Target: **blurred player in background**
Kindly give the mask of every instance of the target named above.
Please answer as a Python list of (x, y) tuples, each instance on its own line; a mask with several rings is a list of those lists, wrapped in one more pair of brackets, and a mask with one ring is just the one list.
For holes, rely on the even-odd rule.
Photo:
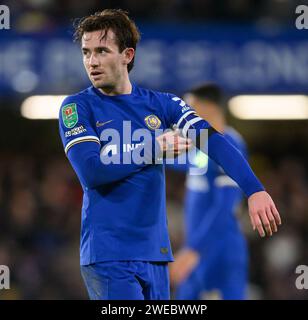
[[(82, 274), (91, 299), (169, 299), (169, 281), (168, 262), (173, 261), (167, 225), (164, 165), (160, 160), (163, 155), (177, 155), (187, 150), (192, 143), (202, 150), (206, 151), (201, 143), (203, 133), (208, 132), (208, 155), (223, 167), (226, 172), (239, 184), (248, 198), (252, 227), (257, 229), (261, 236), (270, 235), (277, 230), (280, 218), (273, 201), (240, 153), (216, 130), (206, 121), (197, 115), (194, 110), (174, 95), (154, 91), (142, 88), (130, 82), (129, 73), (133, 66), (136, 47), (140, 36), (135, 24), (122, 10), (108, 9), (81, 19), (76, 27), (75, 37), (81, 44), (84, 65), (92, 85), (88, 88), (65, 99), (60, 109), (59, 120), (59, 129), (65, 152), (81, 183), (84, 193), (82, 211), (81, 242), (80, 253)], [(135, 139), (131, 136), (138, 129), (143, 129), (145, 140)], [(176, 128), (175, 132), (168, 132), (156, 137), (156, 130)], [(186, 139), (190, 129), (196, 133), (193, 141)], [(138, 153), (143, 154), (143, 162), (137, 162), (133, 160)], [(128, 125), (131, 132), (125, 134)]]
[[(171, 264), (171, 279), (177, 286), (176, 299), (200, 299), (203, 292), (208, 292), (218, 291), (220, 297), (224, 299), (244, 299), (247, 281), (248, 262), (246, 241), (240, 229), (236, 216), (237, 209), (243, 197), (242, 191), (232, 179), (226, 175), (222, 168), (200, 151), (196, 155), (192, 165), (198, 168), (207, 168), (206, 174), (198, 175), (187, 174), (186, 184), (187, 188), (185, 208), (185, 233), (186, 239), (185, 246), (175, 257), (175, 262)], [(241, 136), (232, 128), (227, 126), (224, 111), (223, 93), (217, 85), (209, 83), (197, 87), (189, 91), (184, 98), (187, 103), (193, 107), (200, 116), (206, 119), (215, 128), (224, 134), (225, 138), (246, 157), (246, 146)]]

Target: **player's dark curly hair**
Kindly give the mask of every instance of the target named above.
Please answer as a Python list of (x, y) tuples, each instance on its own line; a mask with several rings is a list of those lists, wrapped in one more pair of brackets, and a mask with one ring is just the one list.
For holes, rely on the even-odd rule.
[[(140, 39), (140, 34), (137, 27), (134, 22), (134, 21), (130, 19), (127, 12), (120, 9), (106, 9), (92, 15), (84, 17), (75, 21), (74, 24), (75, 31), (74, 34), (74, 41), (81, 42), (82, 37), (85, 32), (89, 32), (101, 30), (104, 30), (105, 32), (102, 38), (106, 37), (107, 30), (111, 29), (115, 33), (117, 42), (119, 48), (119, 52), (121, 52), (126, 48), (132, 48), (136, 50), (136, 46)], [(132, 70), (134, 63), (134, 57), (127, 67), (129, 72)]]

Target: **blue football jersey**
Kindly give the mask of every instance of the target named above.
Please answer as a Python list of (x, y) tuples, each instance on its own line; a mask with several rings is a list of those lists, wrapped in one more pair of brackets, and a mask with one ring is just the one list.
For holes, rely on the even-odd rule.
[[(140, 140), (127, 136), (124, 126), (129, 124), (132, 132), (141, 128), (147, 129), (153, 137), (153, 144), (155, 130), (171, 128), (175, 125), (182, 128), (192, 116), (195, 124), (198, 117), (193, 110), (177, 97), (171, 94), (156, 92), (133, 85), (131, 94), (109, 96), (92, 86), (77, 94), (67, 97), (62, 104), (59, 116), (59, 128), (64, 150), (77, 174), (84, 192), (82, 208), (80, 255), (81, 265), (85, 265), (101, 261), (124, 260), (157, 261), (173, 261), (168, 233), (165, 197), (165, 180), (163, 164), (141, 164), (137, 165), (93, 163), (89, 154), (108, 154), (112, 153), (121, 155), (121, 160), (134, 149), (140, 145)], [(118, 132), (119, 145), (111, 145), (105, 134), (108, 130), (112, 133)], [(90, 159), (82, 159), (87, 166), (81, 170), (76, 164), (83, 156)], [(87, 174), (92, 175), (91, 179), (87, 179)], [(82, 152), (89, 147), (87, 153)]]

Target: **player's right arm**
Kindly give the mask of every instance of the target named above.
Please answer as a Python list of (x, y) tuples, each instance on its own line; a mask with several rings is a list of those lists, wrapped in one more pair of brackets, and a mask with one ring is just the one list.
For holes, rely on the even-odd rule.
[(73, 168), (82, 184), (87, 188), (91, 189), (103, 185), (119, 181), (141, 170), (146, 164), (111, 164), (103, 164), (100, 158), (101, 145), (100, 140), (93, 126), (92, 115), (85, 102), (77, 96), (70, 96), (64, 100), (60, 109), (59, 120), (59, 131), (66, 154)]

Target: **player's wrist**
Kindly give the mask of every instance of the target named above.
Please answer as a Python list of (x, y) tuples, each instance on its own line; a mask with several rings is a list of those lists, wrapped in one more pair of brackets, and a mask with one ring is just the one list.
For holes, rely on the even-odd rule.
[(245, 184), (245, 185), (243, 188), (244, 191), (247, 197), (248, 198), (249, 198), (254, 194), (265, 191), (265, 189), (261, 182), (259, 180), (256, 176), (253, 176), (250, 182)]

